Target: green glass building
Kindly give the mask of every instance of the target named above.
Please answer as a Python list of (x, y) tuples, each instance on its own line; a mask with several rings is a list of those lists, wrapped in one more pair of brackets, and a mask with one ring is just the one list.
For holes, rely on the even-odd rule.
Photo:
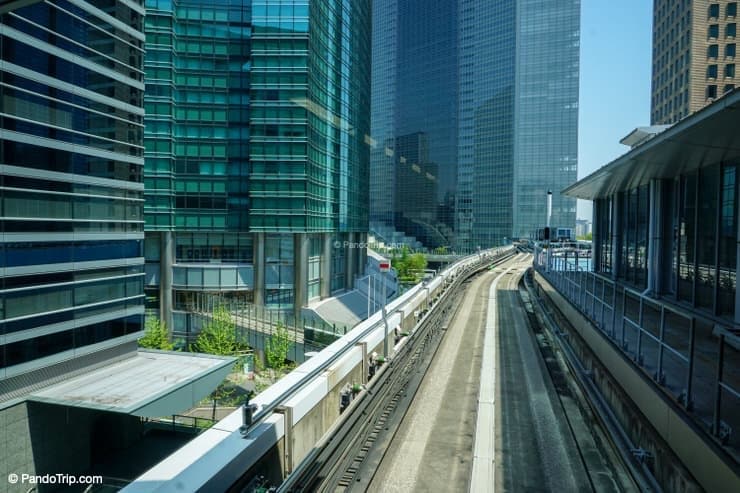
[(366, 240), (368, 204), (370, 61), (370, 2), (324, 2), (304, 0), (147, 0), (145, 76), (145, 151), (146, 289), (150, 308), (158, 307), (163, 320), (180, 325), (179, 316), (193, 308), (201, 292), (220, 292), (226, 296), (261, 305), (298, 312), (303, 305), (353, 286), (354, 279), (365, 267), (364, 249), (356, 248)]

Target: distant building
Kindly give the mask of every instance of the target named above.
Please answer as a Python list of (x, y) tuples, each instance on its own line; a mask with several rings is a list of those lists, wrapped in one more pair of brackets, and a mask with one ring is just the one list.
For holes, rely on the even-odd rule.
[(370, 2), (270, 2), (181, 0), (176, 2), (147, 2), (146, 105), (145, 153), (147, 294), (150, 308), (159, 308), (162, 318), (180, 329), (202, 292), (217, 292), (232, 299), (296, 313), (309, 302), (351, 287), (365, 265), (368, 203), (370, 63)]
[(672, 124), (703, 107), (734, 88), (736, 84), (736, 47), (738, 2), (723, 0), (714, 1), (706, 0), (655, 0), (653, 15), (653, 44), (651, 118), (652, 124)]
[(576, 222), (575, 233), (576, 237), (582, 237), (592, 233), (592, 221), (584, 219), (577, 219)]
[[(371, 221), (419, 238), (427, 247), (448, 246), (466, 251), (505, 243), (513, 238), (526, 237), (545, 222), (547, 189), (560, 191), (577, 178), (577, 143), (580, 1), (563, 2), (524, 0), (377, 0), (373, 2), (372, 134), (376, 144), (371, 154)], [(405, 155), (404, 141), (413, 134), (426, 136), (426, 162), (435, 164), (434, 196), (416, 204), (412, 219), (393, 197), (394, 191), (404, 189), (404, 196), (415, 196), (410, 190), (417, 185), (428, 191), (430, 184), (422, 180), (399, 184), (407, 170), (398, 163), (414, 164), (415, 158)], [(575, 225), (576, 201), (557, 192), (553, 198), (552, 223), (571, 228)]]

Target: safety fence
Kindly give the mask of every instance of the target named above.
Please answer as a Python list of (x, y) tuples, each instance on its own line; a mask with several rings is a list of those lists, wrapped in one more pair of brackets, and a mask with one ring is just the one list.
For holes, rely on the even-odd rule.
[(716, 320), (649, 296), (620, 284), (605, 276), (585, 269), (574, 256), (548, 257), (544, 250), (535, 255), (534, 268), (619, 348), (630, 359), (651, 378), (693, 418), (736, 457), (740, 451), (740, 333)]

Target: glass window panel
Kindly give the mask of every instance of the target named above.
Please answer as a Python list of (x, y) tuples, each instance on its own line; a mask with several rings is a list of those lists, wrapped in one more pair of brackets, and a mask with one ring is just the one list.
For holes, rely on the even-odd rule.
[(696, 230), (695, 219), (696, 197), (696, 173), (691, 173), (681, 178), (679, 218), (677, 270), (678, 274), (678, 299), (692, 301), (694, 276), (694, 245)]
[(714, 300), (714, 288), (716, 281), (715, 261), (716, 257), (716, 225), (718, 209), (718, 194), (719, 166), (714, 166), (703, 169), (700, 175), (698, 198), (698, 214), (701, 219), (697, 224), (697, 248), (696, 299), (697, 306), (708, 308), (712, 308)]

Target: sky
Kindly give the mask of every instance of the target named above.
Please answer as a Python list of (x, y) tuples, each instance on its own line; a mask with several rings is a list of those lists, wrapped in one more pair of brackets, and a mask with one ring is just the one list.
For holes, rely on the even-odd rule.
[[(627, 151), (627, 147), (618, 142), (636, 127), (650, 124), (650, 103), (652, 28), (652, 0), (581, 0), (580, 77), (578, 179), (583, 178)], [(591, 201), (579, 201), (577, 218), (591, 219)]]

